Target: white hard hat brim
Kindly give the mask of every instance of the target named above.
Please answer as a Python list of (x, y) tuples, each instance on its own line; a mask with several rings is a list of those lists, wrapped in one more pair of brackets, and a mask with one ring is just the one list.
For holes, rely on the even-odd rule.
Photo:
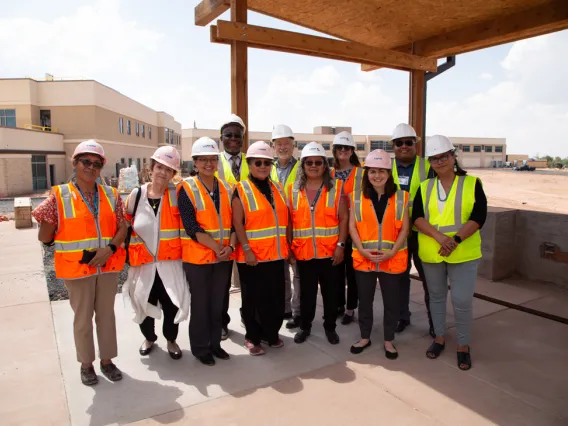
[(390, 142), (393, 142), (399, 139), (413, 138), (417, 141), (415, 142), (419, 142), (423, 139), (419, 136), (402, 136), (404, 137), (399, 137), (392, 139), (390, 139)]
[(82, 155), (89, 155), (87, 154), (95, 155), (99, 157), (103, 160), (103, 165), (105, 165), (107, 160), (106, 161), (106, 157), (95, 151), (89, 151), (91, 150), (87, 151), (83, 151), (72, 156), (72, 160), (74, 160), (78, 157)]
[(171, 167), (171, 165), (160, 159), (156, 158), (152, 156), (151, 159), (152, 159), (157, 162), (171, 169), (177, 171), (175, 172), (180, 172), (180, 167), (178, 166), (174, 168)]
[(247, 155), (246, 158), (247, 159), (257, 159), (255, 158), (263, 159), (267, 159), (274, 160), (274, 158), (266, 155), (262, 155), (256, 154), (251, 156)]

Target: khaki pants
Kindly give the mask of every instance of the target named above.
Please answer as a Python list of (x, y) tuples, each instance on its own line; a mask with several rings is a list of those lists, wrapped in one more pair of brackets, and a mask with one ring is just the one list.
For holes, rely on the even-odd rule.
[(78, 362), (87, 364), (95, 361), (95, 351), (93, 335), (93, 314), (95, 318), (100, 359), (111, 359), (117, 356), (117, 345), (114, 306), (118, 283), (118, 273), (108, 273), (102, 275), (73, 280), (65, 280), (64, 283), (68, 291), (70, 303), (74, 313), (74, 321), (73, 325), (75, 342)]

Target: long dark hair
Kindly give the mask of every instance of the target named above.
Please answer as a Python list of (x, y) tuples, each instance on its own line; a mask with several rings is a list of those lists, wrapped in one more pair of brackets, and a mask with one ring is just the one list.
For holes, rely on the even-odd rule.
[(457, 176), (465, 176), (467, 175), (467, 171), (462, 168), (461, 167), (458, 162), (457, 156), (453, 153), (455, 160), (454, 170)]
[[(376, 195), (376, 191), (370, 182), (368, 175), (369, 168), (365, 166), (365, 169), (362, 180), (362, 188), (364, 197), (368, 199), (372, 199)], [(385, 182), (384, 194), (388, 199), (395, 194), (397, 190), (397, 187), (394, 181), (391, 171), (389, 169), (389, 177), (386, 183)]]
[[(352, 154), (349, 160), (351, 165), (359, 167), (361, 167), (361, 164), (359, 159), (353, 147), (351, 147), (353, 150)], [(337, 169), (340, 167), (339, 161), (338, 161), (336, 153), (338, 145), (333, 145), (332, 150), (333, 155), (334, 159), (334, 163), (333, 167)]]
[[(301, 162), (297, 174), (296, 182), (297, 188), (301, 190), (305, 188), (307, 181), (307, 177), (305, 173), (304, 168), (306, 158), (301, 160)], [(323, 184), (325, 188), (329, 191), (333, 186), (333, 179), (331, 176), (331, 172), (330, 168), (326, 159), (322, 157), (324, 163)]]

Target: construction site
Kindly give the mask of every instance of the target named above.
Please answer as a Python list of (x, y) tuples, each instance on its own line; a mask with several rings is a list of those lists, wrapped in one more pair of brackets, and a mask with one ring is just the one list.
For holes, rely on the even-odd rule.
[[(78, 366), (73, 338), (73, 311), (68, 301), (50, 297), (46, 283), (54, 278), (52, 263), (38, 239), (38, 225), (30, 213), (47, 195), (51, 186), (69, 180), (69, 156), (81, 138), (95, 137), (98, 125), (89, 133), (74, 132), (71, 138), (53, 129), (10, 129), (0, 126), (0, 136), (17, 130), (30, 141), (36, 132), (52, 146), (31, 155), (31, 141), (18, 152), (1, 152), (0, 162), (13, 173), (39, 162), (46, 168), (38, 181), (36, 172), (17, 192), (18, 197), (0, 200), (0, 239), (0, 317), (6, 349), (0, 356), (0, 415), (4, 425), (256, 425), (378, 425), (568, 425), (568, 417), (568, 231), (568, 174), (565, 168), (526, 171), (490, 165), (494, 158), (481, 159), (456, 146), (458, 159), (470, 158), (469, 174), (480, 178), (488, 201), (488, 217), (481, 231), (482, 253), (473, 302), (472, 351), (475, 362), (470, 371), (458, 369), (453, 349), (434, 360), (426, 358), (425, 351), (431, 341), (422, 284), (415, 270), (411, 270), (410, 327), (395, 340), (401, 356), (395, 363), (383, 357), (381, 320), (384, 309), (379, 291), (374, 300), (373, 346), (362, 355), (351, 355), (347, 347), (361, 336), (357, 324), (337, 327), (342, 344), (328, 346), (322, 325), (323, 303), (319, 297), (312, 336), (305, 345), (294, 344), (294, 334), (282, 326), (283, 349), (267, 348), (267, 356), (251, 357), (242, 345), (246, 330), (239, 324), (241, 293), (233, 292), (230, 297), (231, 334), (223, 344), (231, 359), (213, 368), (204, 367), (191, 355), (186, 321), (178, 340), (185, 357), (172, 362), (162, 338), (151, 358), (138, 355), (140, 333), (118, 293), (115, 300), (119, 363), (125, 377), (120, 383), (103, 380), (95, 387), (83, 386), (77, 378)], [(350, 62), (370, 72), (384, 67), (409, 75), (408, 121), (419, 135), (418, 154), (425, 155), (427, 81), (444, 79), (443, 72), (458, 64), (460, 54), (568, 29), (568, 3), (564, 0), (485, 0), (445, 2), (426, 1), (317, 0), (313, 2), (252, 0), (203, 0), (196, 5), (192, 23), (210, 34), (210, 42), (225, 45), (231, 56), (231, 111), (241, 117), (248, 128), (248, 52), (250, 48)], [(176, 144), (187, 162), (191, 145), (204, 129), (186, 130), (169, 114), (154, 111), (94, 81), (72, 83), (64, 97), (53, 96), (56, 85), (21, 78), (16, 85), (34, 88), (21, 125), (47, 119), (34, 104), (40, 95), (64, 112), (66, 99), (81, 97), (84, 117), (104, 117), (116, 129), (100, 138), (111, 142), (112, 177), (117, 178), (121, 170), (135, 164), (142, 169), (154, 148)], [(249, 10), (323, 34), (318, 36), (247, 24)], [(448, 299), (448, 345), (456, 343), (456, 319)], [(370, 135), (360, 135), (361, 153), (374, 149)], [(245, 134), (243, 150), (260, 135)], [(503, 157), (507, 154), (505, 138), (492, 145), (503, 146)], [(227, 11), (231, 20), (218, 19)], [(74, 129), (75, 119), (69, 119), (69, 129)], [(7, 189), (5, 172), (0, 181)], [(375, 143), (389, 137), (372, 137)]]

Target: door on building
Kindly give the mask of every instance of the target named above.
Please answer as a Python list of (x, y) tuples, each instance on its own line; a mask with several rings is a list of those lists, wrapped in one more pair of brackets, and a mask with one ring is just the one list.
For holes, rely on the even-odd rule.
[(33, 190), (47, 190), (47, 174), (46, 155), (32, 155), (32, 176)]
[(49, 110), (40, 110), (40, 122), (41, 126), (47, 128), (43, 130), (50, 131), (51, 131), (51, 111)]
[(54, 164), (50, 164), (49, 166), (50, 178), (50, 186), (54, 186), (57, 185), (56, 180), (55, 166)]

